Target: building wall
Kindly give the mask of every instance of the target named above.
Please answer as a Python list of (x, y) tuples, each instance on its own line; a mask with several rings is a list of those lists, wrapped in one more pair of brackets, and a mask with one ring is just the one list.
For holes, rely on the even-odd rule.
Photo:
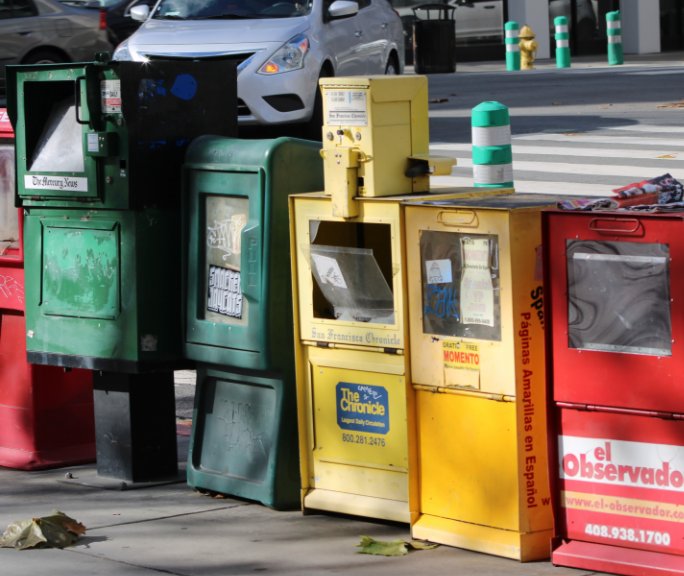
[[(624, 54), (635, 54), (656, 53), (661, 51), (660, 34), (660, 3), (656, 0), (620, 0), (620, 8), (622, 24), (622, 37)], [(519, 22), (521, 28), (526, 24), (535, 31), (538, 45), (537, 54), (538, 59), (552, 58), (556, 55), (551, 54), (550, 38), (546, 31), (550, 29), (548, 5), (548, 0), (508, 0), (508, 19)]]
[(652, 0), (621, 0), (622, 38), (624, 53), (641, 54), (661, 52), (660, 31), (660, 3)]
[(549, 30), (549, 19), (548, 0), (508, 0), (508, 19), (519, 23), (521, 28), (525, 24), (531, 27), (535, 33), (538, 46), (536, 57), (539, 59), (546, 59), (550, 57), (550, 45), (549, 36), (546, 31)]

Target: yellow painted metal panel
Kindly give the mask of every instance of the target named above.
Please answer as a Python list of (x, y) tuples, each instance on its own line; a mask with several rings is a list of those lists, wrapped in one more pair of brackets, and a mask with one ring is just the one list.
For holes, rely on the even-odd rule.
[(517, 472), (517, 440), (515, 432), (515, 404), (510, 402), (499, 402), (467, 396), (419, 391), (416, 395), (419, 427), (418, 438), (419, 447), (421, 510), (423, 514), (456, 519), (467, 522), (512, 530), (519, 529), (519, 478)]
[(467, 523), (449, 519), (431, 516), (423, 516), (417, 523), (412, 526), (412, 537), (419, 540), (425, 540), (499, 556), (510, 558), (524, 562), (542, 560), (548, 558), (552, 533), (550, 529), (527, 533), (522, 533)]
[[(299, 196), (293, 198), (294, 234), (292, 252), (297, 258), (296, 274), (299, 312), (297, 340), (323, 342), (338, 346), (352, 345), (369, 347), (380, 350), (384, 348), (404, 349), (405, 345), (403, 270), (403, 247), (401, 241), (401, 210), (399, 201), (377, 204), (360, 203), (361, 210), (358, 217), (349, 219), (332, 216), (331, 199), (325, 196)], [(355, 246), (373, 250), (373, 256), (380, 266), (394, 299), (392, 323), (384, 322), (365, 322), (351, 318), (335, 317), (323, 310), (312, 271), (311, 245), (322, 242), (339, 246)]]
[[(411, 177), (405, 174), (409, 155), (429, 153), (428, 103), (428, 89), (426, 76), (380, 76), (375, 77), (323, 78), (320, 83), (323, 100), (323, 154), (326, 158), (334, 149), (351, 148), (359, 151), (358, 177), (359, 181), (358, 196), (392, 196), (429, 190), (429, 175), (422, 174)], [(343, 162), (339, 164), (340, 170), (334, 170), (334, 165), (326, 162), (325, 179), (325, 189), (329, 194), (345, 180), (344, 173), (347, 167)]]
[(410, 523), (410, 518), (405, 500), (393, 500), (386, 498), (380, 498), (329, 490), (317, 489), (308, 493), (304, 498), (304, 507), (309, 509), (367, 517), (405, 523)]
[[(406, 216), (410, 339), (412, 354), (412, 383), (430, 386), (461, 387), (491, 394), (519, 397), (523, 394), (523, 374), (532, 370), (538, 389), (544, 388), (544, 332), (541, 266), (541, 206), (524, 206), (510, 209), (408, 206)], [(421, 246), (436, 237), (445, 246), (452, 245), (456, 249), (468, 239), (484, 239), (492, 244), (496, 253), (491, 268), (484, 272), (495, 279), (474, 275), (473, 285), (481, 281), (482, 290), (471, 290), (470, 297), (491, 298), (495, 303), (468, 327), (464, 317), (466, 272), (460, 270), (461, 278), (449, 278), (450, 283), (426, 280), (426, 266), (438, 266), (454, 256), (435, 250), (421, 253)], [(456, 318), (460, 319), (441, 325), (429, 318)], [(477, 332), (488, 320), (492, 329), (487, 333)], [(426, 295), (426, 286), (434, 291)], [(461, 328), (452, 328), (461, 321)]]
[[(443, 393), (418, 391), (416, 395), (418, 438), (418, 469), (420, 492), (420, 516), (411, 529), (414, 537), (519, 559), (536, 559), (549, 557), (552, 522), (547, 466), (545, 430), (527, 431), (521, 403), (496, 401), (456, 392)], [(435, 532), (428, 532), (426, 527), (442, 526)], [(411, 481), (417, 480), (412, 470)]]
[[(334, 510), (343, 513), (354, 513), (354, 497), (361, 496), (391, 501), (384, 505), (377, 503), (375, 508), (397, 510), (397, 502), (402, 502), (403, 521), (408, 521), (408, 427), (407, 423), (406, 358), (402, 356), (352, 350), (330, 350), (306, 346), (304, 353), (306, 388), (305, 392), (309, 413), (306, 429), (309, 434), (300, 440), (301, 458), (308, 460), (308, 477), (302, 481), (306, 483), (305, 507), (322, 500), (329, 501), (326, 510), (335, 503), (345, 507)], [(351, 366), (364, 366), (365, 371)], [(310, 495), (320, 490), (314, 497)]]
[[(311, 364), (314, 402), (314, 416), (315, 458), (321, 461), (344, 463), (382, 469), (407, 469), (406, 444), (407, 440), (405, 394), (405, 375), (388, 374), (376, 371), (384, 364), (386, 358), (393, 359), (388, 355), (379, 355), (376, 361), (378, 365), (374, 372), (335, 367), (335, 356)], [(358, 355), (363, 353), (351, 351), (338, 351), (338, 354)]]

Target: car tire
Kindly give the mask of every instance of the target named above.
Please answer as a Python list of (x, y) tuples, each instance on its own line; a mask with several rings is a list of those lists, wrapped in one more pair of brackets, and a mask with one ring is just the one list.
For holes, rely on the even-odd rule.
[(69, 61), (66, 57), (57, 51), (46, 49), (39, 49), (30, 53), (23, 59), (22, 64), (44, 64), (63, 63)]

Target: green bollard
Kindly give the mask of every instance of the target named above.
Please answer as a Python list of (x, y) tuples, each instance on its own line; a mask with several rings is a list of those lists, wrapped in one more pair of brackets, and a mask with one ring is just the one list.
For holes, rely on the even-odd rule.
[(571, 65), (571, 60), (569, 42), (569, 30), (567, 17), (563, 16), (559, 16), (554, 19), (556, 50), (556, 60), (557, 68), (569, 68)]
[(520, 70), (519, 32), (519, 24), (514, 21), (505, 22), (505, 35), (506, 57), (506, 69), (509, 71), (513, 71)]
[(607, 33), (608, 48), (607, 46), (608, 62), (609, 65), (621, 65), (624, 61), (621, 31), (621, 21), (620, 10), (606, 13)]
[(472, 154), (474, 186), (490, 188), (504, 187), (509, 188), (513, 187), (512, 151), (509, 112), (507, 106), (495, 101), (486, 101), (473, 108), (471, 121), (472, 131)]

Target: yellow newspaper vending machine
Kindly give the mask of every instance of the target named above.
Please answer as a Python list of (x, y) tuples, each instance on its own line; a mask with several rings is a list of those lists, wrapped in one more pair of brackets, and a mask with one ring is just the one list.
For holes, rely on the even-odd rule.
[(401, 239), (401, 208), (398, 200), (363, 202), (359, 217), (349, 220), (332, 217), (330, 197), (321, 194), (291, 197), (291, 222), (295, 222), (292, 254), (296, 268), (296, 347), (299, 426), (303, 508), (329, 511), (404, 522), (408, 522), (408, 416), (406, 386), (406, 349), (404, 257)]
[[(427, 79), (421, 76), (389, 77), (321, 79), (324, 105), (323, 147), (325, 192), (290, 196), (290, 217), (300, 453), (303, 509), (321, 510), (410, 523), (408, 471), (411, 465), (408, 437), (412, 426), (413, 405), (408, 380), (405, 253), (404, 248), (404, 200), (447, 196), (429, 194), (429, 175), (449, 172), (454, 160), (428, 157)], [(482, 194), (481, 188), (450, 190), (451, 196)]]
[(552, 520), (547, 464), (544, 325), (541, 256), (541, 209), (555, 205), (558, 197), (535, 194), (514, 194), (439, 202), (410, 202), (406, 207), (406, 229), (411, 373), (416, 409), (415, 451), (418, 463), (409, 476), (413, 495), (419, 499), (411, 506), (420, 513), (412, 524), (412, 537), (525, 561), (549, 557)]

